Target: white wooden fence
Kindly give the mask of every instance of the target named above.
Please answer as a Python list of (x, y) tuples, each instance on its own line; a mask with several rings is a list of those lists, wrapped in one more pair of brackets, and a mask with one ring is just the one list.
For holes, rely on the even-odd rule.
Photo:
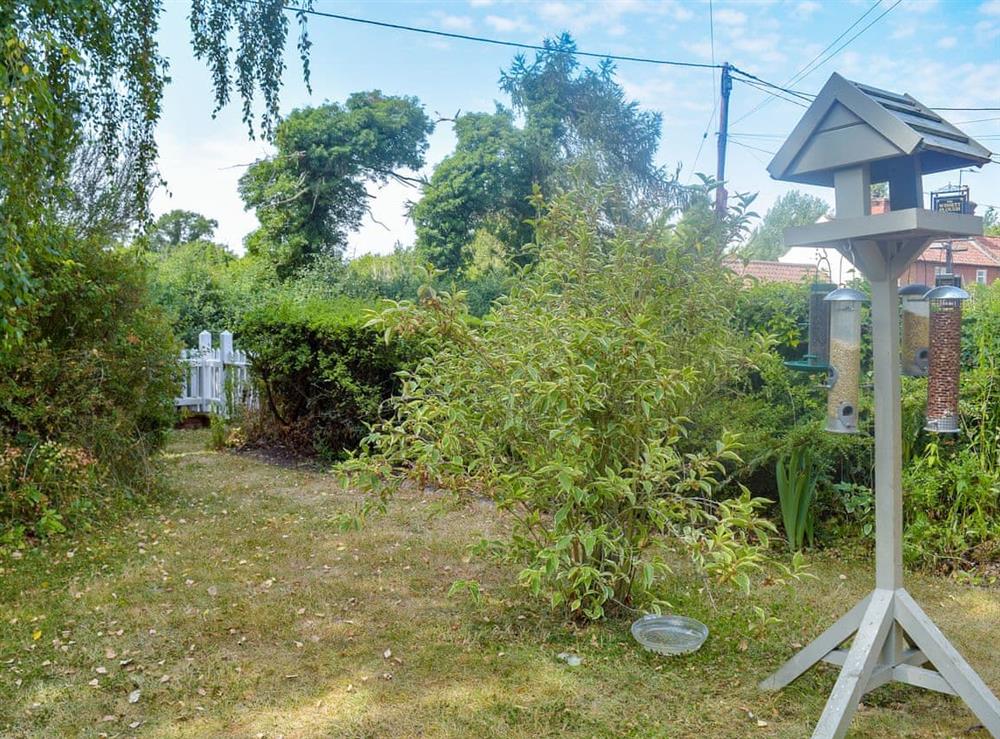
[(219, 348), (213, 348), (213, 337), (209, 331), (203, 331), (198, 335), (198, 349), (183, 349), (179, 358), (184, 366), (184, 376), (180, 395), (175, 398), (175, 407), (188, 409), (195, 412), (214, 413), (229, 417), (238, 407), (251, 408), (256, 406), (257, 397), (249, 377), (250, 361), (243, 350), (234, 350), (232, 332), (222, 331), (219, 336)]

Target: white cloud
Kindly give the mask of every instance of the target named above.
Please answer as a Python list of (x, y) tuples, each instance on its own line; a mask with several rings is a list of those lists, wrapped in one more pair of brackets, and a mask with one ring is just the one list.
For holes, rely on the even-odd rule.
[(939, 4), (939, 0), (910, 0), (905, 7), (908, 12), (919, 14), (925, 14), (935, 9)]
[(545, 2), (538, 6), (538, 12), (544, 18), (552, 22), (559, 23), (567, 23), (576, 15), (581, 15), (574, 12), (573, 8), (563, 2)]
[(747, 17), (745, 13), (727, 8), (722, 8), (714, 12), (714, 18), (715, 22), (722, 25), (735, 26), (741, 26), (745, 25), (747, 21)]
[(712, 59), (712, 48), (709, 41), (688, 42), (686, 41), (681, 44), (683, 48), (702, 59)]
[(773, 62), (781, 62), (787, 59), (786, 55), (778, 50), (781, 45), (781, 39), (776, 35), (770, 34), (738, 38), (731, 45), (736, 49), (752, 55), (756, 61)]
[(517, 31), (528, 32), (534, 30), (532, 26), (520, 18), (512, 18), (490, 14), (486, 16), (484, 20), (486, 24), (496, 31), (502, 33), (509, 33)]
[(986, 15), (996, 16), (1000, 16), (1000, 0), (988, 0), (979, 7), (980, 12)]
[(909, 38), (915, 35), (916, 31), (916, 24), (906, 24), (898, 26), (892, 31), (891, 36), (892, 39), (897, 40)]
[[(549, 0), (532, 6), (536, 13), (548, 25), (547, 32), (565, 29), (578, 34), (593, 28), (601, 29), (613, 36), (625, 35), (628, 31), (624, 21), (630, 17), (636, 17), (647, 26), (654, 22), (663, 27), (662, 17), (668, 17), (681, 22), (694, 18), (694, 13), (683, 3), (676, 0), (594, 0), (584, 3), (572, 3), (561, 0)], [(735, 11), (728, 12), (740, 16), (744, 15)]]
[(447, 14), (441, 13), (437, 13), (436, 15), (441, 25), (448, 30), (457, 31), (470, 31), (474, 26), (472, 17)]
[(488, 7), (493, 4), (493, 0), (469, 0), (470, 6), (479, 8), (484, 7)]
[(937, 47), (943, 49), (949, 49), (953, 48), (957, 45), (958, 41), (957, 37), (953, 36), (947, 36), (940, 39), (937, 43)]
[(984, 20), (976, 24), (975, 29), (976, 40), (981, 43), (989, 43), (1000, 37), (1000, 23), (988, 20)]
[(802, 0), (796, 7), (796, 15), (806, 20), (821, 9), (821, 4), (815, 0)]

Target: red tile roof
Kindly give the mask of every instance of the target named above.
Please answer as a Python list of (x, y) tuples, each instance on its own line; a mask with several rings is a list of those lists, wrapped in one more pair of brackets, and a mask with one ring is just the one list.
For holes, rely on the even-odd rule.
[[(817, 275), (817, 265), (809, 263), (782, 263), (774, 261), (757, 261), (753, 260), (746, 263), (737, 259), (730, 259), (725, 263), (736, 274), (748, 280), (754, 280), (762, 282), (778, 282), (795, 283), (813, 280)], [(819, 279), (829, 280), (829, 275), (823, 270), (819, 272)]]
[[(953, 262), (957, 265), (965, 265), (981, 267), (1000, 267), (1000, 237), (975, 236), (967, 239), (956, 239), (952, 241), (953, 247)], [(934, 242), (919, 256), (918, 261), (944, 265), (946, 259), (945, 249), (937, 247), (943, 242)]]

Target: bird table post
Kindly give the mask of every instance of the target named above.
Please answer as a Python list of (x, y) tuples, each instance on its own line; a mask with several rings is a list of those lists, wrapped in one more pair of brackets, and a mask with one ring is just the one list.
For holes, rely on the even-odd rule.
[[(972, 215), (923, 209), (922, 175), (990, 162), (990, 152), (914, 98), (855, 83), (834, 73), (767, 168), (775, 179), (835, 188), (836, 217), (828, 222), (788, 229), (785, 234), (786, 245), (834, 246), (864, 274), (871, 286), (872, 344), (874, 371), (876, 542), (874, 591), (761, 684), (763, 689), (780, 689), (821, 661), (843, 667), (814, 731), (814, 739), (845, 736), (862, 695), (893, 680), (961, 697), (991, 735), (1000, 738), (1000, 702), (904, 588), (902, 557), (901, 415), (899, 277), (932, 241), (982, 233), (982, 220)], [(870, 211), (871, 183), (888, 182), (891, 210), (873, 216)]]

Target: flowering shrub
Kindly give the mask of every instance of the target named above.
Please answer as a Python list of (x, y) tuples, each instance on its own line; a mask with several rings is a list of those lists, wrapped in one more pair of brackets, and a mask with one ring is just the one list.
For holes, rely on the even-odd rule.
[(598, 619), (620, 608), (658, 608), (656, 587), (666, 569), (664, 548), (682, 548), (705, 573), (749, 590), (751, 574), (761, 566), (772, 525), (757, 514), (761, 503), (745, 489), (724, 485), (731, 469), (739, 463), (739, 440), (719, 428), (713, 441), (693, 444), (687, 433), (703, 399), (724, 393), (751, 369), (761, 338), (740, 335), (731, 328), (734, 278), (722, 263), (724, 240), (709, 219), (684, 219), (674, 228), (662, 224), (638, 231), (610, 228), (584, 195), (556, 200), (536, 225), (540, 259), (478, 328), (463, 321), (463, 296), (423, 289), (419, 305), (400, 303), (383, 312), (376, 321), (385, 333), (432, 336), (438, 349), (404, 377), (393, 418), (376, 426), (359, 456), (344, 467), (360, 484), (378, 493), (343, 524), (360, 523), (366, 513), (381, 508), (397, 486), (407, 479), (430, 481), (454, 492), (487, 495), (513, 520), (510, 538), (484, 543), (482, 548), (521, 564), (520, 583), (575, 618)]

